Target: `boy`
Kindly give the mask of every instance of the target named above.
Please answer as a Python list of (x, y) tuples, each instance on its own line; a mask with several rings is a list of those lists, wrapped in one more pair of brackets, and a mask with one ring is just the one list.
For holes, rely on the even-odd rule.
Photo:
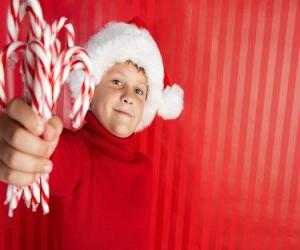
[[(157, 45), (140, 20), (136, 18), (129, 23), (110, 23), (92, 37), (87, 46), (93, 67), (93, 72), (97, 86), (83, 127), (79, 131), (64, 130), (61, 120), (56, 116), (44, 123), (23, 100), (17, 99), (13, 100), (8, 107), (5, 115), (0, 118), (0, 180), (6, 183), (23, 186), (31, 183), (43, 173), (50, 173), (50, 212), (49, 216), (51, 245), (49, 249), (80, 249), (137, 250), (148, 249), (148, 235), (150, 202), (152, 186), (152, 170), (150, 160), (137, 150), (135, 133), (142, 130), (150, 124), (157, 113), (165, 119), (176, 119), (182, 111), (183, 93), (182, 89), (176, 85), (164, 87), (168, 83), (164, 74), (162, 59)], [(71, 78), (71, 92), (74, 96), (80, 87), (82, 72), (76, 72)]]

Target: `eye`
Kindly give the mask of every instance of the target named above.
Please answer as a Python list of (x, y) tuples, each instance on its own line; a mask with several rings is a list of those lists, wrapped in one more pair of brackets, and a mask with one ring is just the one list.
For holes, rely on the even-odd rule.
[(144, 93), (144, 91), (140, 89), (136, 89), (136, 93), (140, 95), (143, 95)]
[(113, 79), (112, 82), (113, 84), (118, 86), (122, 86), (123, 84), (120, 80), (116, 79)]

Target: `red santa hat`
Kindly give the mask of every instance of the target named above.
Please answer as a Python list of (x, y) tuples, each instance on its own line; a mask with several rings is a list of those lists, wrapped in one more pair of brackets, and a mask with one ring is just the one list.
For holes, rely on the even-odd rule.
[[(163, 61), (158, 46), (150, 34), (145, 24), (140, 18), (136, 17), (127, 23), (123, 22), (109, 22), (87, 42), (86, 48), (91, 59), (92, 65), (92, 69), (96, 85), (100, 83), (102, 77), (108, 69), (118, 62), (124, 62), (129, 59), (140, 67), (144, 68), (148, 81), (148, 92), (142, 119), (135, 132), (140, 131), (151, 124), (156, 114), (165, 119), (176, 119), (181, 113), (183, 109), (183, 101), (184, 93), (182, 88), (176, 84), (171, 85), (164, 70)], [(80, 88), (80, 83), (82, 79), (82, 72), (78, 71), (71, 75), (70, 80), (71, 95), (76, 96)]]

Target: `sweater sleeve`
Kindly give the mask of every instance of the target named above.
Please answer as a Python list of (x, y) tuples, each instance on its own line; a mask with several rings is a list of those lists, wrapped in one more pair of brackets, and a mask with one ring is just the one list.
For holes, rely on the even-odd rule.
[(65, 128), (62, 133), (59, 140), (58, 144), (54, 152), (50, 158), (53, 163), (53, 169), (49, 177), (50, 196), (64, 196), (72, 193), (79, 185), (81, 180), (84, 173), (84, 168), (87, 167), (88, 162), (89, 158), (89, 152), (84, 142), (77, 133)]

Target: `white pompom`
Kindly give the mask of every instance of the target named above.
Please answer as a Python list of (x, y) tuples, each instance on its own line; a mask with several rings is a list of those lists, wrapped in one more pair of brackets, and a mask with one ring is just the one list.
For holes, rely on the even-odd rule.
[(171, 119), (176, 119), (181, 113), (183, 109), (183, 102), (184, 94), (183, 90), (179, 85), (175, 84), (171, 86), (167, 86), (164, 90), (163, 95), (163, 99), (158, 110), (158, 115), (159, 115), (164, 119), (166, 120)]

